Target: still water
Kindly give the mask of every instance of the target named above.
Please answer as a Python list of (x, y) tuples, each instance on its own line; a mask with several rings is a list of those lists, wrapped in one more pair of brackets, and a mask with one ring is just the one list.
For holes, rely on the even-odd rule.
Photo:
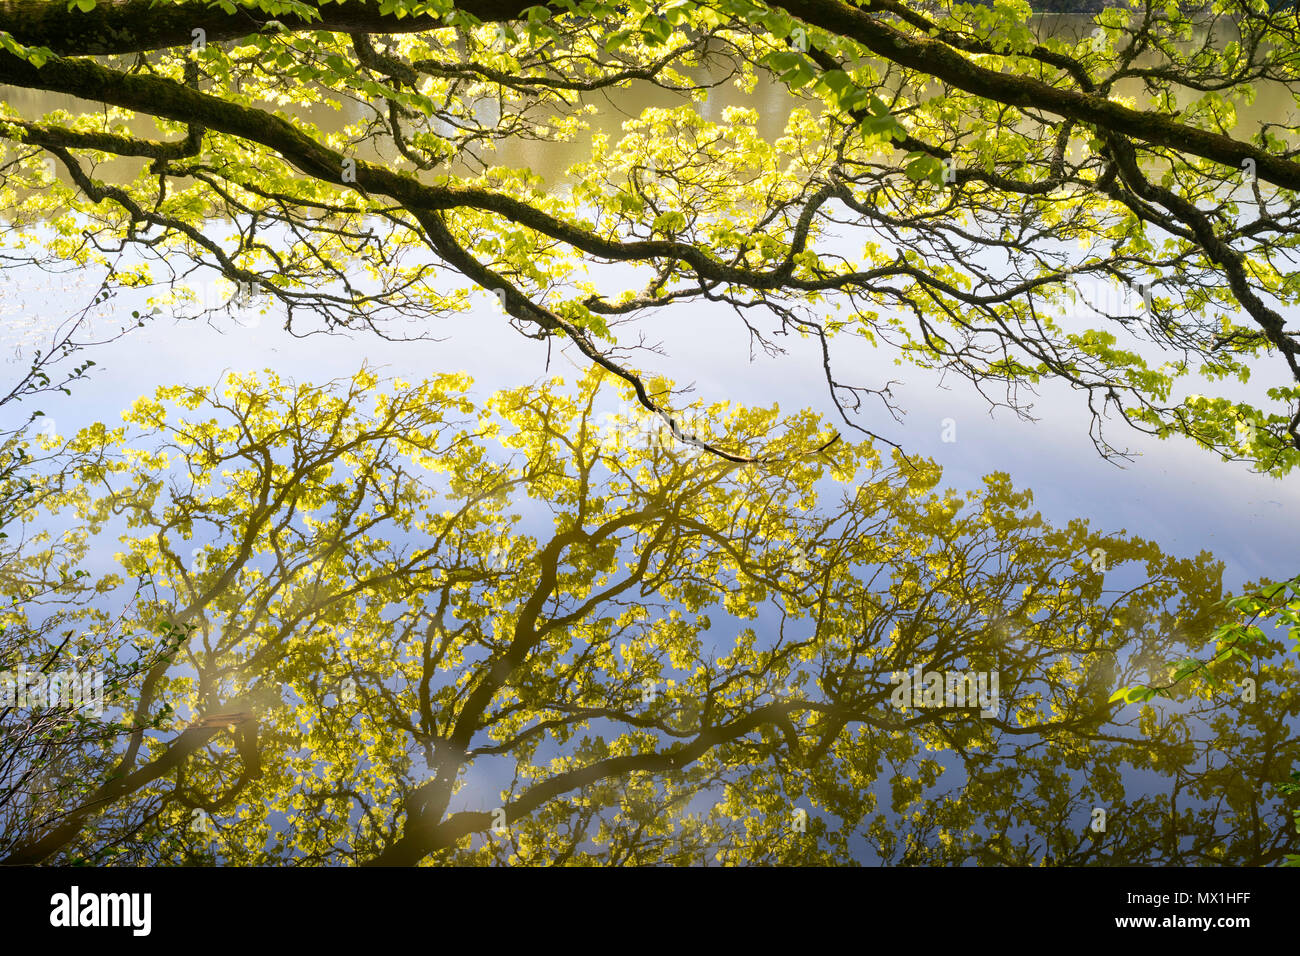
[[(1260, 712), (1249, 712), (1231, 695), (1167, 710), (1168, 737), (1134, 728), (1135, 708), (1117, 711), (1111, 722), (1069, 734), (1001, 735), (985, 758), (951, 750), (933, 755), (943, 766), (934, 774), (914, 754), (862, 776), (853, 798), (859, 827), (849, 842), (861, 862), (941, 862), (944, 819), (958, 820), (983, 843), (964, 862), (1010, 860), (1256, 863), (1296, 839), (1272, 785), (1296, 765), (1294, 661), (1260, 687)], [(1122, 467), (1100, 460), (1087, 438), (1088, 417), (1077, 396), (1056, 385), (1043, 386), (1031, 422), (988, 407), (967, 383), (892, 365), (892, 358), (856, 340), (838, 345), (840, 366), (868, 385), (902, 377), (893, 394), (907, 415), (900, 423), (868, 408), (866, 426), (944, 467), (943, 487), (974, 490), (990, 472), (1008, 472), (1015, 487), (1033, 489), (1034, 509), (1059, 526), (1081, 517), (1103, 531), (1139, 536), (1170, 554), (1192, 558), (1206, 551), (1222, 564), (1225, 588), (1300, 572), (1300, 481), (1267, 479), (1180, 442), (1122, 436), (1138, 457)], [(300, 382), (320, 382), (353, 374), (364, 360), (408, 381), (450, 370), (470, 373), (479, 401), (497, 390), (560, 376), (573, 383), (581, 358), (512, 333), (485, 295), (473, 311), (438, 327), (439, 341), (389, 342), (364, 334), (291, 336), (272, 315), (233, 317), (227, 322), (173, 321), (166, 315), (92, 351), (97, 371), (69, 396), (45, 396), (39, 405), (65, 436), (94, 421), (112, 422), (136, 398), (173, 382), (215, 384), (225, 372), (269, 368)], [(748, 353), (743, 329), (729, 312), (702, 304), (657, 314), (652, 331), (664, 354), (642, 359), (645, 370), (663, 372), (707, 401), (810, 409), (833, 418), (814, 342), (791, 342), (783, 357)], [(8, 271), (2, 293), (11, 347), (14, 323), (26, 322), (20, 341), (28, 343), (86, 303), (97, 277), (73, 273), (51, 276), (30, 269)], [(725, 82), (699, 108), (708, 119), (734, 104), (758, 110), (761, 135), (777, 138), (796, 102), (783, 87), (766, 82), (750, 95)], [(529, 168), (558, 185), (572, 164), (586, 158), (587, 140), (570, 143), (505, 142), (491, 162)], [(644, 84), (602, 97), (591, 130), (617, 137), (623, 122), (647, 108), (680, 105), (684, 98)], [(515, 771), (512, 760), (497, 758), (475, 762), (450, 810), (491, 808)], [(1283, 123), (1295, 104), (1280, 90), (1262, 89), (1254, 105), (1239, 112), (1244, 130), (1262, 119)], [(8, 90), (4, 99), (21, 115), (94, 108), (70, 99)], [(1148, 634), (1148, 651), (1177, 659), (1191, 648), (1204, 654), (1204, 634)], [(897, 780), (910, 773), (928, 779), (916, 796), (923, 819), (888, 810)], [(741, 623), (718, 612), (710, 638), (724, 652)], [(858, 739), (863, 751), (888, 752), (888, 733), (866, 726)], [(95, 321), (107, 336), (132, 304), (119, 299)], [(357, 117), (319, 109), (305, 117), (329, 130)], [(1046, 18), (1051, 30), (1088, 32), (1086, 17)], [(1111, 809), (1108, 843), (1095, 837), (1098, 802)], [(748, 623), (760, 636), (773, 633), (780, 621), (766, 613)], [(523, 503), (526, 527), (544, 528), (546, 511)], [(91, 560), (106, 568), (114, 559), (115, 545), (107, 540)], [(936, 656), (918, 663), (917, 685), (943, 661)], [(30, 411), (10, 406), (0, 410), (7, 428)], [(1004, 678), (1001, 710), (1008, 714), (1017, 701)], [(969, 666), (960, 648), (948, 649), (952, 669)], [(881, 705), (895, 691), (881, 676)], [(564, 748), (551, 747), (536, 759), (564, 755)], [(1023, 696), (1034, 686), (1028, 677), (1017, 686)], [(1129, 581), (1106, 581), (1118, 593)], [(1190, 606), (1208, 596), (1188, 594)], [(17, 354), (7, 368), (23, 368)]]

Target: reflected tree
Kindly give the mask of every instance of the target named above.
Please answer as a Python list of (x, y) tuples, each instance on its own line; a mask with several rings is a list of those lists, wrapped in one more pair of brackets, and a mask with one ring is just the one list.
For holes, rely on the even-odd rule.
[[(76, 785), (8, 803), (0, 853), (5, 862), (188, 862), (336, 864), (499, 863), (1273, 863), (1297, 848), (1286, 801), (1269, 786), (1297, 763), (1294, 658), (1278, 653), (1212, 663), (1218, 689), (1192, 679), (1167, 701), (1112, 701), (1116, 685), (1164, 680), (1184, 657), (1204, 652), (1224, 618), (1220, 565), (1208, 554), (1176, 559), (1151, 542), (1043, 519), (1001, 473), (966, 495), (941, 489), (939, 468), (829, 437), (829, 425), (810, 414), (696, 405), (690, 436), (637, 421), (635, 393), (598, 368), (577, 383), (504, 391), (477, 407), (465, 376), (441, 375), (419, 384), (380, 380), (370, 369), (321, 387), (285, 383), (274, 375), (229, 377), (216, 388), (172, 386), (134, 404), (121, 427), (95, 426), (42, 450), (69, 464), (37, 481), (40, 512), (24, 524), (75, 528), (80, 543), (121, 536), (120, 570), (79, 577), (87, 653), (135, 662), (134, 677), (118, 682), (104, 747), (75, 749)], [(992, 700), (900, 695), (900, 674), (984, 675)], [(6, 611), (6, 627), (73, 598), (55, 586)], [(11, 766), (35, 768), (43, 756), (5, 728)], [(762, 446), (764, 461), (740, 464), (702, 450)], [(26, 540), (23, 560), (48, 563), (49, 542)], [(1238, 692), (1248, 676), (1256, 683), (1252, 704)]]

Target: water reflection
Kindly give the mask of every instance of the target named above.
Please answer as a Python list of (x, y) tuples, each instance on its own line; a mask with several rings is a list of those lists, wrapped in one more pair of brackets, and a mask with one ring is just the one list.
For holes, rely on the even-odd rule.
[[(1172, 703), (1146, 708), (1109, 702), (1116, 685), (1165, 677), (1172, 661), (1209, 654), (1223, 569), (1209, 553), (1178, 559), (1155, 543), (1042, 521), (1003, 475), (964, 499), (937, 491), (938, 472), (924, 463), (880, 463), (842, 443), (815, 461), (780, 454), (820, 444), (817, 424), (756, 413), (703, 418), (717, 440), (753, 450), (780, 433), (773, 463), (739, 468), (701, 457), (642, 423), (605, 420), (608, 393), (514, 392), (480, 422), (458, 399), (460, 383), (447, 377), (381, 390), (363, 377), (323, 390), (256, 383), (219, 402), (196, 395), (191, 426), (170, 432), (144, 404), (131, 445), (172, 455), (125, 460), (100, 432), (6, 481), (32, 480), (42, 495), (4, 495), (6, 526), (56, 530), (57, 545), (13, 534), (1, 543), (5, 669), (35, 661), (106, 670), (121, 724), (110, 729), (68, 711), (5, 702), (0, 857), (15, 861), (415, 862), (516, 862), (1271, 863), (1297, 848), (1289, 813), (1272, 788), (1296, 763), (1295, 665), (1279, 645), (1257, 669), (1225, 663), (1219, 690), (1195, 684)], [(504, 140), (493, 162), (530, 168), (552, 183), (589, 150), (579, 141)], [(723, 83), (698, 108), (711, 119), (733, 104), (757, 109), (762, 137), (777, 137), (795, 100), (770, 82), (751, 95)], [(625, 118), (683, 97), (640, 83), (605, 101), (592, 127), (616, 136)], [(24, 115), (96, 105), (10, 90), (5, 99)], [(1279, 112), (1283, 92), (1266, 89), (1240, 116), (1246, 129)], [(362, 117), (362, 106), (300, 113), (328, 133)], [(128, 535), (121, 581), (85, 564), (118, 548), (117, 534)], [(130, 178), (139, 167), (125, 160), (102, 176)]]
[[(593, 373), (576, 389), (517, 389), (476, 410), (456, 375), (407, 386), (363, 372), (325, 388), (241, 377), (221, 396), (180, 388), (137, 406), (124, 449), (93, 429), (10, 479), (33, 483), (4, 518), (4, 662), (105, 669), (115, 727), (11, 704), (5, 711), (0, 857), (9, 862), (464, 862), (1264, 864), (1297, 850), (1288, 812), (1271, 787), (1297, 763), (1295, 664), (1278, 643), (1259, 665), (1216, 664), (1219, 690), (1195, 683), (1164, 707), (1110, 704), (1116, 685), (1165, 678), (1173, 661), (1210, 654), (1223, 568), (1209, 553), (1177, 558), (1150, 541), (1098, 532), (1080, 520), (1052, 527), (1001, 473), (966, 496), (940, 490), (939, 469), (838, 441), (815, 459), (791, 451), (815, 446), (826, 426), (808, 417), (698, 409), (707, 441), (765, 454), (762, 464), (725, 463), (629, 416), (630, 399)], [(122, 534), (119, 576), (75, 572)], [(17, 532), (72, 528), (54, 544)], [(1247, 675), (1257, 682), (1254, 702), (1239, 693)]]

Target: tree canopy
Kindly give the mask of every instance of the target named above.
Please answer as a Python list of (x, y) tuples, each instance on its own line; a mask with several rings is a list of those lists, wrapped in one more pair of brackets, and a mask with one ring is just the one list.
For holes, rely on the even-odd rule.
[[(0, 861), (28, 862), (418, 863), (422, 862), (801, 863), (1273, 863), (1296, 846), (1287, 811), (1271, 788), (1300, 757), (1293, 732), (1295, 659), (1261, 631), (1251, 666), (1229, 654), (1179, 683), (1171, 705), (1113, 700), (1116, 683), (1165, 680), (1174, 661), (1212, 645), (1217, 626), (1251, 621), (1263, 606), (1225, 608), (1215, 558), (1176, 559), (1143, 539), (1048, 523), (1002, 473), (965, 495), (943, 490), (933, 463), (884, 458), (867, 442), (741, 465), (629, 420), (636, 393), (600, 368), (573, 385), (509, 390), (475, 406), (461, 374), (405, 384), (364, 369), (348, 380), (297, 386), (272, 374), (229, 376), (215, 387), (173, 386), (139, 400), (117, 428), (95, 424), (66, 439), (42, 438), (0, 563), (4, 634), (24, 659), (76, 651), (113, 674), (113, 707), (76, 738), (52, 723), (25, 735), (5, 734), (0, 795)], [(702, 441), (821, 446), (831, 428), (810, 414), (713, 407)], [(991, 701), (899, 697), (899, 675), (918, 664), (935, 673), (999, 673)], [(77, 648), (56, 649), (57, 623), (79, 615)], [(1268, 706), (1241, 704), (1240, 686), (1249, 674)], [(115, 535), (121, 547), (109, 568), (93, 559)], [(1139, 769), (1159, 785), (1125, 783)]]
[[(297, 383), (269, 370), (166, 386), (69, 437), (0, 430), (0, 694), (20, 661), (43, 682), (64, 667), (105, 675), (107, 713), (0, 700), (0, 859), (2, 863), (604, 863), (1265, 864), (1297, 861), (1296, 666), (1279, 632), (1300, 639), (1300, 580), (1251, 582), (1229, 595), (1215, 555), (1173, 556), (1155, 541), (1044, 517), (1002, 471), (965, 494), (943, 488), (938, 465), (910, 453), (890, 384), (844, 371), (846, 349), (863, 342), (915, 367), (963, 376), (990, 401), (1027, 413), (1036, 388), (1077, 391), (1101, 455), (1126, 455), (1109, 423), (1189, 440), (1279, 478), (1300, 463), (1298, 48), (1295, 5), (1257, 1), (1088, 3), (1089, 17), (1040, 17), (1061, 4), (800, 0), (568, 0), (547, 4), (486, 0), (0, 0), (0, 266), (87, 271), (93, 291), (0, 405), (67, 388), (95, 363), (65, 367), (91, 309), (136, 301), (131, 320), (252, 306), (276, 313), (294, 335), (355, 329), (394, 339), (429, 336), (487, 299), (519, 333), (586, 358), (581, 375), (473, 398), (468, 371), (386, 379), (369, 365), (335, 382)], [(659, 319), (738, 317), (737, 347), (778, 354), (798, 340), (817, 350), (835, 416), (680, 399), (668, 369), (647, 369)], [(725, 88), (779, 93), (780, 110), (726, 102)], [(664, 98), (612, 122), (620, 97), (635, 90)]]
[[(923, 367), (950, 369), (1018, 409), (1036, 384), (1058, 380), (1079, 391), (1094, 417), (1093, 440), (1104, 455), (1124, 453), (1100, 429), (1113, 418), (1160, 436), (1178, 434), (1280, 476), (1300, 461), (1300, 334), (1287, 317), (1300, 291), (1293, 266), (1300, 173), (1293, 116), (1240, 121), (1258, 95), (1291, 107), (1297, 92), (1296, 12), (1257, 0), (1223, 0), (1202, 4), (1127, 0), (1079, 24), (1035, 21), (1029, 4), (818, 0), (512, 3), (507, 0), (73, 0), (66, 2), (0, 1), (0, 82), (11, 90), (0, 113), (5, 242), (10, 262), (71, 261), (105, 268), (110, 289), (153, 287), (166, 303), (207, 270), (282, 308), (292, 329), (370, 328), (384, 335), (430, 334), (437, 320), (469, 308), (469, 288), (487, 290), (523, 334), (563, 342), (636, 387), (641, 405), (670, 416), (669, 396), (646, 389), (632, 339), (664, 311), (720, 302), (741, 317), (750, 344), (778, 351), (786, 333), (821, 342), (827, 387), (850, 427), (898, 445), (887, 384), (858, 381), (835, 363), (834, 340), (856, 335)], [(735, 107), (705, 118), (711, 89), (780, 81), (795, 103), (780, 137), (760, 136), (758, 110)], [(605, 92), (645, 84), (680, 93), (680, 106), (644, 109), (615, 137), (584, 133)], [(508, 142), (530, 142), (540, 150), (586, 142), (566, 192), (494, 159)], [(70, 95), (73, 108), (29, 115), (23, 90)], [(770, 454), (767, 448), (713, 448), (734, 461)]]

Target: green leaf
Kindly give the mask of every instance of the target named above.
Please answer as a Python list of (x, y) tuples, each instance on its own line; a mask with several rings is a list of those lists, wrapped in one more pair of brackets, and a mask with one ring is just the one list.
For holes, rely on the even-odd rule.
[(934, 157), (922, 155), (906, 164), (903, 171), (907, 177), (914, 181), (923, 181), (927, 180), (934, 181), (936, 177), (942, 182), (942, 164)]
[(799, 88), (808, 84), (817, 74), (816, 67), (809, 58), (800, 53), (792, 51), (778, 51), (768, 55), (764, 60), (765, 65), (774, 71), (782, 81), (794, 88)]
[(843, 70), (835, 69), (823, 73), (818, 82), (838, 97), (844, 90), (854, 85), (851, 77)]

